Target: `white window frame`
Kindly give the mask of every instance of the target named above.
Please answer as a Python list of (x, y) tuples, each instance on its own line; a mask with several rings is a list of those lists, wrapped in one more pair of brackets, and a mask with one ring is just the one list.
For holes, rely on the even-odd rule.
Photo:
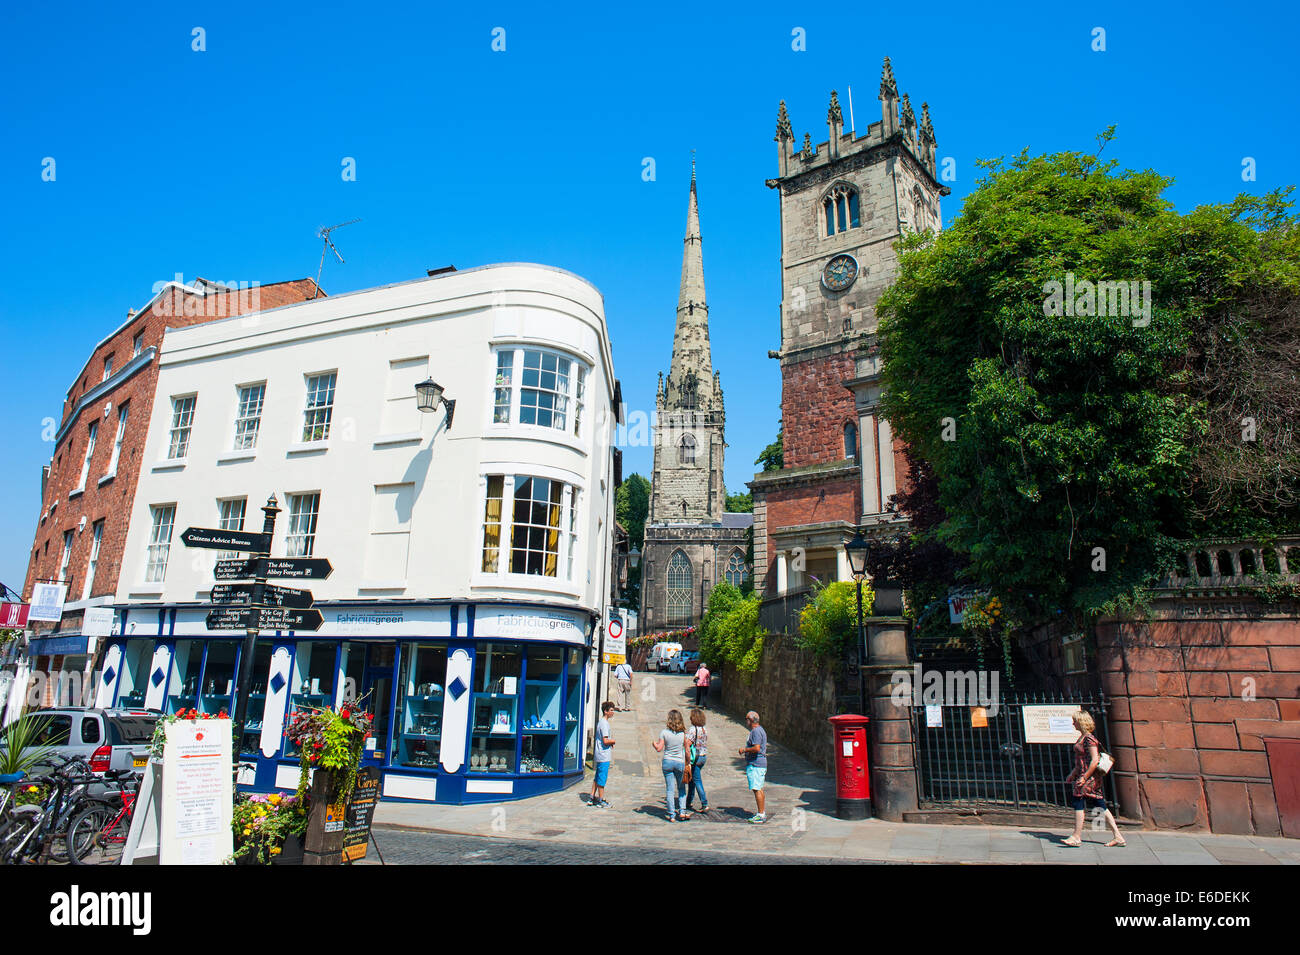
[(150, 505), (151, 517), (150, 541), (146, 552), (145, 583), (160, 583), (164, 581), (168, 563), (171, 539), (174, 530), (176, 513), (176, 503)]
[(185, 460), (188, 455), (189, 442), (192, 436), (194, 418), (197, 404), (197, 394), (171, 396), (172, 416), (168, 442), (167, 460)]
[(287, 527), (286, 542), (286, 555), (290, 557), (312, 557), (317, 536), (321, 494), (319, 490), (288, 495), (289, 523)]
[[(514, 586), (518, 584), (545, 589), (576, 590), (584, 582), (580, 579), (583, 488), (573, 483), (572, 477), (547, 471), (551, 469), (521, 466), (509, 471), (494, 470), (481, 476), (477, 525), (478, 529), (475, 539), (476, 570), (472, 584), (476, 586)], [(515, 494), (520, 484), (529, 479), (552, 481), (561, 485), (560, 508), (555, 575), (513, 572)], [(496, 571), (482, 569), (488, 545), (486, 511), (491, 478), (502, 478), (501, 518), (498, 541)]]
[(133, 337), (133, 345), (132, 358), (138, 357), (142, 352), (144, 347), (143, 343), (144, 333), (142, 330)]
[(75, 532), (70, 530), (64, 532), (64, 552), (62, 556), (58, 580), (63, 583), (68, 583), (68, 573), (70, 566), (72, 549)]
[(118, 423), (113, 451), (104, 478), (115, 477), (124, 440), (130, 404), (126, 402), (118, 406)]
[(87, 432), (87, 443), (78, 485), (74, 493), (84, 492), (89, 474), (92, 456), (97, 443), (98, 421), (91, 421)]
[[(244, 530), (247, 513), (247, 497), (217, 499), (218, 519), (217, 527), (221, 530), (233, 530), (240, 531)], [(217, 554), (217, 560), (229, 560), (243, 557), (243, 552), (235, 551), (222, 551)], [(236, 521), (235, 505), (239, 506)]]
[[(305, 392), (301, 439), (303, 443), (317, 444), (328, 441), (332, 423), (332, 414), (337, 394), (337, 385), (338, 373), (337, 369), (305, 375)], [(311, 403), (321, 394), (323, 389), (313, 383), (329, 378), (328, 390), (328, 402), (317, 404)], [(319, 436), (313, 437), (318, 428), (320, 431)]]
[(103, 535), (105, 527), (105, 518), (93, 523), (93, 536), (90, 556), (88, 560), (86, 576), (83, 589), (83, 600), (90, 598), (102, 545)]
[[(256, 450), (260, 429), (260, 424), (265, 405), (266, 381), (237, 386), (235, 419), (232, 449), (236, 451)], [(253, 414), (251, 397), (256, 389), (258, 393), (256, 399), (256, 408)]]
[(113, 369), (113, 358), (111, 355), (104, 358), (103, 373), (102, 381), (106, 381), (111, 377)]
[[(582, 440), (588, 384), (592, 369), (586, 360), (573, 353), (558, 349), (517, 342), (493, 346), (491, 353), (491, 388), (488, 404), (490, 425), (496, 428), (518, 428), (549, 435), (563, 435), (571, 439)], [(548, 355), (556, 360), (557, 389), (526, 385), (524, 379), (528, 352), (539, 354), (543, 363)], [(522, 421), (524, 390), (556, 396), (551, 409), (542, 409), (540, 405), (530, 405), (526, 407), (551, 411), (551, 424)], [(559, 373), (558, 364), (561, 360), (570, 363), (563, 391), (559, 391)], [(511, 354), (509, 365), (501, 364), (502, 354)], [(563, 409), (557, 412), (554, 406), (563, 403)], [(538, 374), (546, 372), (542, 367)]]

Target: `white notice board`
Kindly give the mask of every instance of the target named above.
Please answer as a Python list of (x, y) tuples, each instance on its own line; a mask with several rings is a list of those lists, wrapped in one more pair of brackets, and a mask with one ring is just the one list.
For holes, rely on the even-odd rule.
[(1072, 715), (1080, 711), (1080, 706), (1071, 704), (1059, 705), (1027, 705), (1022, 707), (1025, 741), (1029, 743), (1074, 743), (1079, 737), (1079, 731), (1073, 727)]

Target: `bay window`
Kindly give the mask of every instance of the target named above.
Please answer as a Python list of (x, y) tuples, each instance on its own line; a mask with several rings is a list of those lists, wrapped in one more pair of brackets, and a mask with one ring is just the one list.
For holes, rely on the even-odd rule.
[(578, 489), (557, 479), (525, 475), (487, 475), (482, 544), (482, 572), (489, 574), (503, 573), (540, 576), (571, 580), (575, 579), (575, 558), (578, 540)]

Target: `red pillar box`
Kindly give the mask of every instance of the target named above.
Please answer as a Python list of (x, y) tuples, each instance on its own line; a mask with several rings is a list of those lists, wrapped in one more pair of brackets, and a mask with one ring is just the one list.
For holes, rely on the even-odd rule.
[(871, 816), (869, 764), (867, 737), (869, 717), (853, 714), (843, 714), (828, 718), (833, 728), (835, 753), (837, 802), (836, 816), (843, 819), (865, 819)]

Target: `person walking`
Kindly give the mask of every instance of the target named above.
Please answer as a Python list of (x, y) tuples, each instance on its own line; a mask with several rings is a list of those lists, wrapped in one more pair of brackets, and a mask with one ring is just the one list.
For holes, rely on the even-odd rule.
[(610, 808), (611, 804), (604, 798), (604, 788), (607, 783), (612, 761), (612, 749), (615, 744), (609, 719), (610, 715), (615, 709), (614, 704), (607, 701), (602, 704), (602, 717), (598, 722), (595, 734), (595, 752), (594, 759), (596, 772), (588, 807), (603, 808)]
[(1094, 733), (1096, 723), (1088, 712), (1081, 710), (1072, 716), (1074, 726), (1081, 736), (1073, 745), (1075, 767), (1066, 779), (1066, 783), (1072, 783), (1073, 807), (1075, 811), (1075, 822), (1073, 834), (1064, 840), (1065, 845), (1075, 847), (1081, 845), (1086, 808), (1091, 805), (1094, 811), (1100, 809), (1113, 834), (1112, 840), (1104, 844), (1108, 847), (1124, 847), (1126, 843), (1118, 828), (1117, 822), (1106, 804), (1102, 785), (1104, 776), (1099, 769), (1101, 747)]
[(694, 677), (694, 683), (696, 690), (696, 697), (695, 704), (697, 708), (708, 705), (703, 702), (708, 693), (711, 679), (711, 673), (702, 659)]
[(686, 730), (680, 711), (672, 708), (667, 714), (666, 727), (653, 742), (655, 750), (663, 754), (661, 765), (665, 783), (668, 822), (686, 821), (691, 816), (680, 797), (684, 791), (683, 781), (686, 767), (685, 741)]
[(630, 711), (630, 702), (632, 682), (632, 667), (625, 661), (616, 666), (614, 674), (617, 686), (617, 701), (616, 706), (619, 711), (625, 712)]
[(767, 768), (767, 735), (760, 723), (759, 714), (753, 710), (746, 714), (746, 722), (750, 731), (744, 748), (739, 750), (739, 755), (744, 756), (746, 760), (746, 775), (748, 784), (756, 800), (757, 812), (748, 821), (755, 824), (761, 824), (766, 822), (764, 785)]
[(701, 776), (707, 760), (708, 746), (708, 738), (705, 715), (701, 709), (695, 707), (690, 714), (690, 727), (687, 733), (687, 756), (689, 773), (684, 803), (689, 812), (692, 808), (696, 791), (700, 797), (700, 812), (707, 812), (709, 808), (707, 795)]

